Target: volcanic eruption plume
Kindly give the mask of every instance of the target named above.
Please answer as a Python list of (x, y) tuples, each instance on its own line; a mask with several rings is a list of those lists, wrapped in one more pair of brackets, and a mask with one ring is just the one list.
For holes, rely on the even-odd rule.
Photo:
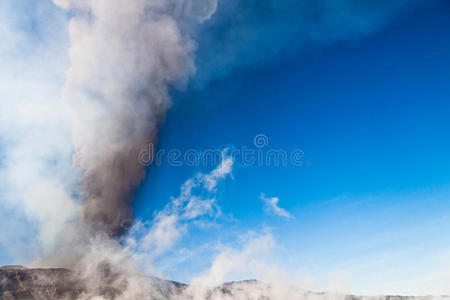
[(133, 196), (133, 190), (143, 178), (144, 169), (138, 162), (138, 152), (155, 142), (158, 125), (170, 105), (168, 90), (169, 84), (180, 83), (195, 71), (193, 60), (195, 45), (186, 31), (180, 30), (179, 23), (200, 22), (210, 17), (215, 8), (215, 1), (158, 1), (136, 0), (130, 1), (112, 0), (85, 1), (57, 0), (59, 6), (74, 11), (75, 15), (70, 24), (70, 62), (63, 94), (65, 103), (71, 116), (75, 152), (74, 164), (82, 169), (81, 187), (84, 200), (81, 222), (94, 232), (104, 232), (112, 236), (119, 236), (130, 227), (132, 220), (131, 204)]

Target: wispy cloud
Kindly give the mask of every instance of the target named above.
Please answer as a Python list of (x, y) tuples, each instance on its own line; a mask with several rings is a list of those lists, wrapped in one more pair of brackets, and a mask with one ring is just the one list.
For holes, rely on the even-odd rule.
[(202, 224), (208, 222), (208, 218), (217, 218), (221, 213), (220, 208), (217, 204), (216, 198), (217, 186), (221, 181), (231, 175), (233, 163), (233, 159), (226, 155), (226, 150), (224, 150), (221, 164), (208, 173), (199, 173), (195, 176), (187, 180), (181, 187), (180, 195), (171, 199), (170, 203), (161, 211), (157, 212), (153, 220), (148, 223), (137, 222), (132, 229), (128, 241), (129, 245), (140, 255), (153, 258), (173, 249), (184, 233), (190, 225), (196, 225), (198, 221)]
[[(432, 1), (416, 0), (366, 1), (336, 1), (324, 0), (310, 1), (304, 0), (264, 1), (262, 5), (260, 0), (248, 0), (246, 1), (218, 1), (217, 10), (209, 23), (199, 29), (199, 48), (197, 52), (197, 82), (208, 81), (228, 74), (237, 68), (249, 65), (260, 65), (277, 58), (283, 53), (291, 53), (311, 44), (324, 45), (337, 41), (362, 37), (380, 29), (399, 14), (417, 6)], [(267, 16), (270, 16), (270, 22), (267, 22)], [(241, 17), (235, 19), (236, 14)]]
[(261, 193), (260, 198), (264, 203), (264, 211), (269, 214), (274, 214), (281, 217), (288, 218), (293, 218), (293, 217), (289, 212), (282, 208), (278, 206), (279, 201), (279, 197), (275, 197), (267, 198), (264, 193)]

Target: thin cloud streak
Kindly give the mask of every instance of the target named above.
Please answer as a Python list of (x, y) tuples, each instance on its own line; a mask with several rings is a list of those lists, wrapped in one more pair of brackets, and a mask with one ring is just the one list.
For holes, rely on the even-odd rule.
[(293, 217), (289, 212), (282, 208), (278, 206), (279, 201), (279, 197), (272, 197), (270, 198), (266, 197), (264, 193), (261, 193), (260, 198), (264, 203), (264, 209), (267, 214), (273, 214), (277, 216), (285, 218), (292, 219)]

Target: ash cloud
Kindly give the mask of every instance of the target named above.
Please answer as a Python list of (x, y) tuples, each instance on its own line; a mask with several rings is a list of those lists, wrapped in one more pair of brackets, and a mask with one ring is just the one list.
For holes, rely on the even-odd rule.
[(81, 222), (92, 232), (103, 232), (111, 236), (120, 236), (129, 229), (133, 222), (131, 205), (134, 191), (144, 176), (144, 168), (137, 162), (138, 153), (150, 143), (155, 143), (158, 127), (170, 105), (169, 86), (181, 82), (194, 73), (193, 53), (196, 46), (187, 33), (180, 29), (180, 22), (200, 22), (209, 17), (215, 6), (214, 1), (206, 1), (201, 6), (199, 1), (147, 1), (143, 0), (123, 1), (59, 1), (55, 3), (74, 12), (69, 28), (71, 45), (69, 50), (70, 64), (63, 92), (63, 100), (71, 117), (73, 140), (75, 149), (74, 164), (82, 170), (81, 187), (84, 200)]

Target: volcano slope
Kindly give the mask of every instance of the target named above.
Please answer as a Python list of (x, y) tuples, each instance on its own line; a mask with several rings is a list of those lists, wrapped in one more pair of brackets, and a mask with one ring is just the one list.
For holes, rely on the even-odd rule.
[(172, 281), (146, 276), (142, 282), (151, 287), (152, 293), (138, 296), (131, 296), (123, 291), (130, 288), (124, 280), (118, 285), (113, 275), (105, 273), (103, 284), (94, 290), (90, 289), (88, 279), (80, 280), (76, 273), (68, 269), (58, 268), (45, 269), (41, 268), (26, 268), (22, 266), (5, 266), (0, 268), (0, 299), (53, 300), (68, 299), (81, 300), (132, 300), (144, 299), (167, 300), (229, 300), (233, 299), (244, 300), (295, 300), (299, 299), (306, 300), (450, 300), (448, 296), (425, 296), (421, 297), (405, 296), (359, 296), (324, 293), (314, 293), (298, 289), (292, 289), (288, 291), (280, 291), (268, 284), (254, 280), (224, 283), (220, 286), (209, 289), (205, 288), (201, 289)]

